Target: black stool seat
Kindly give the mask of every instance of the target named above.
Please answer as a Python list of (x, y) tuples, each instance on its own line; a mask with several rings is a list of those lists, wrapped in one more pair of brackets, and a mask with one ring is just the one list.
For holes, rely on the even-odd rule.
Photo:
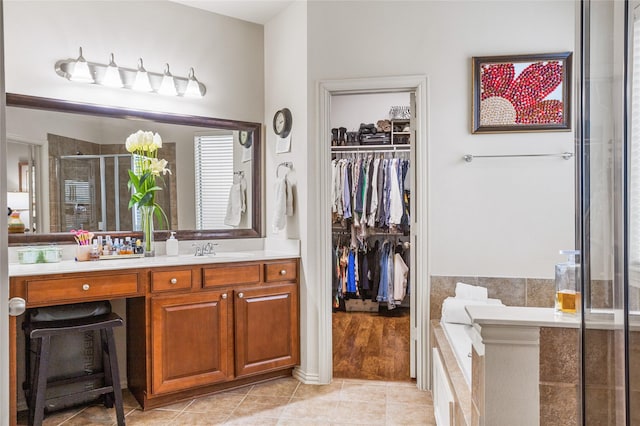
[[(123, 320), (117, 314), (110, 312), (105, 314), (73, 319), (25, 322), (24, 327), (25, 335), (37, 343), (33, 376), (28, 382), (27, 397), (29, 409), (29, 424), (38, 426), (42, 424), (44, 417), (45, 402), (52, 402), (64, 404), (82, 402), (88, 397), (104, 395), (105, 404), (109, 409), (115, 405), (118, 426), (125, 425), (123, 404), (113, 327), (123, 326)], [(88, 374), (84, 374), (57, 380), (47, 380), (52, 336), (74, 333), (80, 333), (88, 331), (99, 331), (103, 358), (103, 372)], [(46, 393), (47, 387), (59, 386), (71, 383), (92, 381), (97, 378), (104, 378), (104, 386), (97, 388), (46, 399)]]

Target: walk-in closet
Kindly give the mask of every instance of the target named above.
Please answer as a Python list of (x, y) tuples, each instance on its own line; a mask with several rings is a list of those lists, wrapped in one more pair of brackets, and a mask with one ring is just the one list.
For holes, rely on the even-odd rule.
[(395, 93), (372, 93), (333, 95), (331, 101), (331, 167), (332, 291), (333, 377), (379, 380), (410, 380), (412, 376), (411, 337), (411, 298), (412, 284), (410, 279), (411, 257), (411, 156), (414, 131), (411, 107), (413, 94), (407, 92)]

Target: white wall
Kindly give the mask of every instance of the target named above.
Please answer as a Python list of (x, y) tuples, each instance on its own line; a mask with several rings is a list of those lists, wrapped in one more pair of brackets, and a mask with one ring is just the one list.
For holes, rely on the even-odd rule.
[[(144, 1), (5, 1), (5, 36), (6, 90), (9, 92), (150, 110), (259, 122), (264, 118), (263, 26), (160, 0)], [(186, 77), (190, 67), (194, 67), (196, 76), (208, 89), (203, 99), (175, 98), (71, 82), (58, 76), (54, 70), (55, 61), (77, 57), (81, 45), (87, 61), (106, 64), (110, 53), (114, 53), (118, 65), (127, 68), (136, 68), (138, 58), (142, 56), (146, 70), (161, 73), (168, 62), (174, 75)]]
[(371, 123), (376, 124), (378, 120), (384, 120), (389, 118), (389, 111), (391, 106), (410, 106), (410, 94), (406, 92), (404, 93), (355, 94), (333, 96), (331, 102), (331, 128), (346, 127), (348, 131), (358, 131), (359, 127), (361, 123)]
[[(430, 83), (429, 94), (429, 125), (430, 161), (428, 165), (430, 180), (430, 268), (433, 275), (472, 275), (552, 278), (554, 264), (561, 259), (558, 249), (574, 247), (574, 162), (557, 159), (512, 159), (478, 160), (469, 165), (461, 159), (464, 154), (501, 154), (573, 152), (573, 132), (488, 134), (471, 135), (471, 57), (476, 56), (571, 51), (575, 49), (575, 4), (570, 1), (424, 1), (408, 2), (388, 1), (372, 2), (342, 1), (338, 2), (310, 1), (308, 5), (308, 29), (310, 116), (309, 143), (329, 143), (315, 140), (315, 86), (318, 80), (398, 75), (427, 74)], [(313, 193), (318, 190), (320, 183), (312, 179), (306, 191)], [(320, 209), (311, 200), (307, 210), (312, 214)]]
[[(96, 1), (5, 1), (5, 43), (7, 92), (148, 110), (258, 122), (264, 119), (264, 59), (262, 26), (165, 1), (114, 2)], [(168, 61), (175, 76), (186, 76), (190, 67), (194, 67), (197, 78), (207, 86), (207, 94), (201, 99), (177, 98), (71, 82), (55, 74), (54, 65), (58, 60), (77, 57), (79, 45), (83, 47), (84, 56), (89, 62), (105, 63), (112, 51), (119, 66), (136, 68), (138, 57), (143, 57), (146, 70), (160, 73)], [(178, 141), (165, 129), (161, 134), (164, 140), (178, 142), (177, 157), (178, 183), (183, 184), (177, 194), (179, 205), (192, 205), (194, 200), (193, 147), (192, 137)], [(46, 159), (46, 135), (40, 131), (45, 126), (34, 126), (27, 130), (14, 130), (11, 114), (8, 119), (8, 132), (45, 145)], [(78, 127), (74, 130), (80, 139), (98, 141), (108, 134), (124, 141), (119, 135), (131, 133), (130, 129), (105, 129), (97, 136), (93, 130)], [(180, 215), (178, 227), (182, 229), (194, 229), (195, 214)], [(58, 126), (47, 118), (45, 111), (37, 124), (48, 122), (50, 131)], [(47, 176), (47, 163), (43, 162), (43, 176)]]
[[(301, 267), (300, 309), (301, 323), (301, 371), (315, 372), (313, 366), (317, 364), (318, 349), (317, 332), (317, 317), (313, 303), (320, 289), (314, 273), (312, 262), (307, 262), (310, 247), (315, 243), (309, 239), (310, 229), (314, 225), (309, 219), (309, 199), (313, 198), (313, 194), (309, 194), (310, 181), (314, 175), (313, 159), (309, 155), (307, 132), (308, 127), (307, 102), (307, 2), (295, 2), (265, 25), (265, 113), (264, 117), (266, 140), (265, 188), (266, 224), (265, 228), (267, 236), (275, 238), (295, 238), (301, 240), (301, 255), (303, 260)], [(292, 161), (293, 169), (289, 176), (294, 186), (294, 216), (289, 218), (285, 229), (276, 235), (272, 229), (274, 205), (273, 187), (275, 182), (277, 165), (284, 161)], [(291, 153), (275, 154), (277, 138), (272, 129), (272, 121), (275, 111), (285, 107), (292, 111), (293, 123), (291, 133)]]

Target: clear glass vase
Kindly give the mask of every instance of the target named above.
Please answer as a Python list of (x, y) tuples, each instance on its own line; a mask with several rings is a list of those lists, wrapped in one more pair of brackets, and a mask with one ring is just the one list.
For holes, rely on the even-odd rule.
[(142, 232), (143, 236), (142, 241), (144, 256), (147, 257), (152, 257), (155, 255), (154, 244), (154, 220), (155, 206), (140, 206), (139, 208), (141, 216), (141, 220)]

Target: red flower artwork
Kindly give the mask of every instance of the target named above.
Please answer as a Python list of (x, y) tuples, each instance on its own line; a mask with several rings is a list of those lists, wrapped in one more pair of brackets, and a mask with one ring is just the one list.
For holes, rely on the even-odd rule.
[(563, 82), (563, 64), (559, 61), (541, 61), (531, 63), (527, 66), (516, 76), (516, 70), (513, 63), (504, 63), (482, 64), (480, 71), (481, 92), (480, 117), (480, 125), (485, 126), (547, 124), (562, 124), (564, 119), (563, 114), (563, 101), (556, 99), (545, 99), (550, 94)]

